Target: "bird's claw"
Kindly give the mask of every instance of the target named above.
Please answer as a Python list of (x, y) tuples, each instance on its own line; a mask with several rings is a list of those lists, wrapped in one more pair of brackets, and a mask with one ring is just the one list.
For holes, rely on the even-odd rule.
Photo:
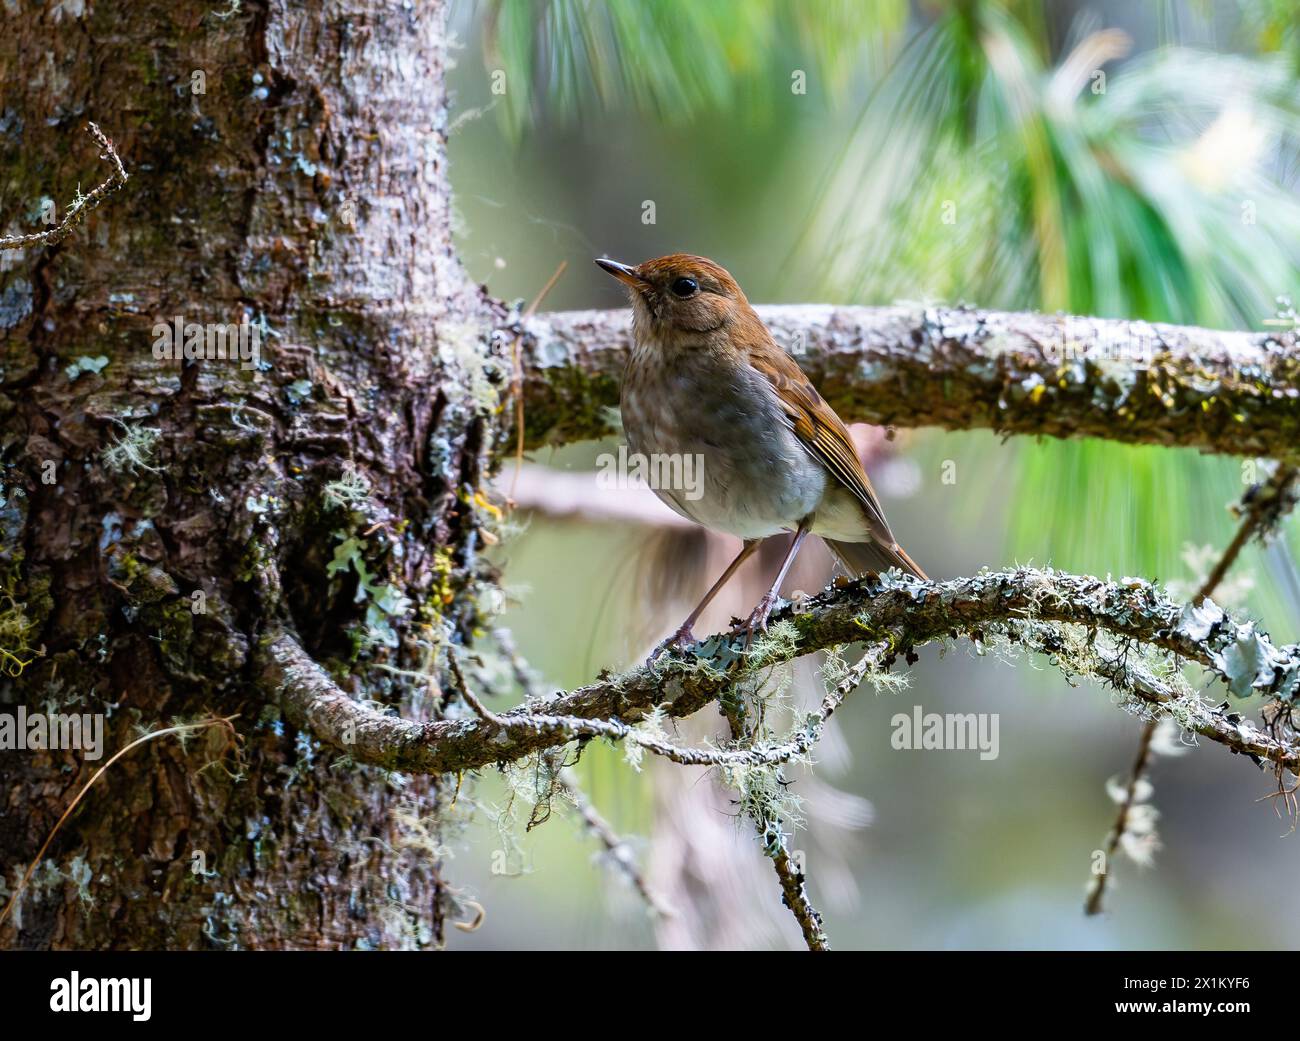
[(744, 648), (747, 652), (753, 641), (755, 634), (766, 630), (768, 620), (777, 600), (775, 595), (765, 594), (751, 613), (744, 623), (732, 630), (732, 635), (745, 635)]
[(668, 652), (680, 650), (696, 642), (696, 638), (691, 626), (683, 625), (672, 635), (656, 646), (647, 660), (647, 665), (651, 665)]

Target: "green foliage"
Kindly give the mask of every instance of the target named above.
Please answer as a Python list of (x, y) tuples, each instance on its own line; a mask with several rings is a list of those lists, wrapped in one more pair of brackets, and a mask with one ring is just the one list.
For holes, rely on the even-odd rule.
[[(1227, 327), (1261, 328), (1300, 280), (1300, 200), (1279, 157), (1300, 144), (1300, 95), (1289, 63), (1281, 55), (1247, 57), (1166, 47), (1116, 67), (1129, 48), (1122, 34), (1079, 27), (1062, 60), (1049, 67), (1041, 27), (1014, 5), (988, 1), (953, 6), (911, 43), (865, 110), (842, 163), (831, 177), (790, 269), (808, 272), (808, 291), (827, 286), (840, 298), (863, 303), (922, 297), (1011, 309), (1066, 310), (1070, 313)], [(1244, 491), (1236, 462), (1098, 442), (1054, 442), (1016, 446), (1021, 468), (1010, 494), (1009, 556), (1079, 569), (1120, 570), (1179, 577), (1186, 543), (1225, 542), (1233, 527), (1225, 508)]]
[(1295, 73), (1300, 76), (1300, 4), (1295, 0), (1236, 0), (1241, 14), (1244, 45), (1265, 52), (1280, 52), (1288, 57)]
[(985, 2), (956, 9), (918, 37), (869, 104), (850, 149), (828, 186), (804, 244), (815, 280), (858, 302), (922, 295), (964, 299), (992, 307), (1037, 307), (1106, 316), (1203, 323), (1257, 323), (1272, 313), (1276, 296), (1292, 288), (1300, 255), (1300, 202), (1265, 164), (1273, 145), (1300, 139), (1300, 98), (1282, 61), (1168, 49), (1145, 56), (1116, 71), (1109, 66), (1128, 49), (1124, 37), (1111, 31), (1086, 34), (1054, 69), (1045, 66), (1031, 37), (998, 3)]
[[(489, 63), (505, 73), (503, 117), (515, 134), (544, 108), (572, 118), (593, 102), (608, 107), (627, 102), (668, 122), (686, 121), (705, 110), (770, 109), (778, 96), (790, 96), (793, 70), (823, 77), (833, 91), (841, 94), (862, 61), (864, 47), (882, 51), (904, 26), (908, 5), (900, 0), (860, 3), (853, 0), (822, 0), (815, 4), (790, 3), (785, 0), (711, 0), (707, 2), (645, 2), (641, 0), (491, 0), (484, 21), (484, 44)], [(790, 71), (779, 77), (771, 72), (784, 64)], [(778, 53), (789, 60), (770, 61)]]

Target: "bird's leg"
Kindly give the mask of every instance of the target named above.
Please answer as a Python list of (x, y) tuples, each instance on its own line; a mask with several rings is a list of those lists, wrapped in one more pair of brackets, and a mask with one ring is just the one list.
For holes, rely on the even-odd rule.
[(760, 540), (745, 540), (740, 551), (674, 634), (659, 645), (651, 655), (651, 662), (669, 648), (677, 648), (695, 642), (693, 627), (695, 623), (706, 608), (743, 563), (753, 554), (760, 544)]
[(746, 634), (746, 649), (751, 644), (755, 632), (764, 630), (769, 616), (778, 597), (779, 590), (799, 550), (811, 527), (812, 517), (808, 516), (800, 522), (776, 576), (771, 586), (761, 599), (743, 626), (732, 631), (736, 633), (742, 632)]

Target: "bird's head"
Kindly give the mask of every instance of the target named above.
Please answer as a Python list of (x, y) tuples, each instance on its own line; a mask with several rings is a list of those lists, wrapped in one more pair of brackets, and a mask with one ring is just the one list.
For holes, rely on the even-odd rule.
[(633, 267), (605, 258), (596, 259), (596, 264), (627, 286), (638, 325), (657, 337), (679, 334), (703, 334), (729, 326), (753, 313), (740, 287), (725, 269), (707, 258), (686, 254), (670, 254)]

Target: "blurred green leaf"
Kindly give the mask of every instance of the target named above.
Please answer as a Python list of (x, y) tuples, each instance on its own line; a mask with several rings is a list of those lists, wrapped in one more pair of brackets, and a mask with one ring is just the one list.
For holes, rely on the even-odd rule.
[(906, 22), (908, 5), (904, 0), (793, 2), (789, 0), (710, 0), (706, 2), (646, 2), (642, 0), (493, 0), (486, 6), (483, 41), (488, 62), (505, 73), (503, 118), (515, 135), (544, 110), (572, 120), (591, 104), (607, 108), (626, 104), (670, 123), (687, 122), (707, 110), (744, 111), (748, 118), (772, 111), (778, 98), (790, 98), (795, 70), (826, 81), (821, 94), (841, 98), (848, 83), (868, 65), (878, 65)]
[[(1060, 61), (1048, 67), (1040, 27), (1016, 5), (987, 2), (951, 5), (907, 47), (863, 115), (858, 133), (826, 190), (790, 267), (844, 299), (866, 303), (921, 298), (1212, 326), (1257, 328), (1300, 283), (1300, 201), (1279, 157), (1300, 142), (1300, 99), (1288, 62), (1276, 56), (1246, 56), (1164, 48), (1117, 67), (1128, 48), (1122, 33), (1081, 29)], [(1184, 544), (1223, 543), (1235, 526), (1225, 507), (1244, 491), (1237, 462), (1160, 449), (1131, 448), (1100, 442), (1045, 442), (1017, 447), (1021, 467), (1011, 497), (1008, 556), (1090, 571), (1124, 570), (1170, 578), (1185, 574)]]

